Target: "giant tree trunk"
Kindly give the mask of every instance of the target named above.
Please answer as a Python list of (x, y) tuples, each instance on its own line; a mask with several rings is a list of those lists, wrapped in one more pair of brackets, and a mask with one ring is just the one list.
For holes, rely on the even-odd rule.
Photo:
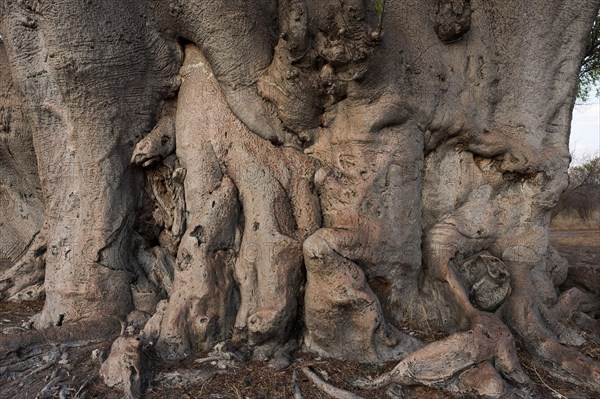
[(0, 214), (0, 224), (2, 231), (0, 242), (0, 299), (17, 298), (35, 299), (43, 290), (33, 286), (40, 284), (44, 276), (43, 254), (45, 249), (45, 240), (41, 232), (43, 223), (43, 205), (41, 201), (41, 189), (38, 175), (36, 158), (32, 143), (32, 134), (26, 112), (21, 106), (15, 85), (10, 74), (4, 44), (0, 40), (0, 99), (0, 177), (0, 206), (2, 210)]
[[(21, 212), (32, 214), (29, 225), (17, 224), (15, 207), (3, 207), (1, 218), (13, 241), (0, 240), (0, 253), (10, 261), (20, 289), (40, 278), (45, 260), (45, 307), (36, 320), (37, 329), (96, 320), (150, 318), (139, 335), (163, 357), (181, 358), (236, 335), (253, 347), (257, 358), (274, 357), (290, 339), (301, 339), (306, 349), (329, 357), (372, 362), (402, 360), (393, 372), (363, 386), (421, 383), (501, 398), (528, 383), (516, 357), (514, 337), (538, 363), (560, 378), (600, 392), (600, 365), (572, 348), (586, 340), (561, 322), (555, 287), (565, 279), (565, 269), (548, 244), (549, 215), (567, 181), (569, 126), (585, 39), (600, 2), (596, 0), (483, 2), (474, 0), (384, 1), (349, 0), (211, 1), (105, 1), (98, 5), (71, 0), (0, 2), (0, 28), (8, 58), (0, 47), (1, 133), (9, 138), (0, 148), (2, 199), (20, 198)], [(449, 333), (446, 339), (424, 347), (400, 330), (410, 328)], [(18, 156), (9, 150), (18, 142)]]

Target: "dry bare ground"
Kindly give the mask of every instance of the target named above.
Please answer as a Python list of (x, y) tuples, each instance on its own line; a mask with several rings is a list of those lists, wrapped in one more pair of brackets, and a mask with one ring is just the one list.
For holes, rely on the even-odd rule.
[[(352, 392), (365, 399), (390, 397), (385, 389), (374, 391), (365, 391), (352, 387), (351, 383), (358, 377), (370, 379), (392, 369), (396, 363), (377, 365), (362, 364), (317, 358), (300, 350), (295, 350), (290, 367), (280, 371), (270, 368), (265, 362), (253, 362), (249, 360), (229, 365), (210, 362), (198, 363), (194, 361), (207, 355), (200, 353), (182, 362), (160, 360), (150, 350), (144, 353), (144, 365), (147, 376), (145, 399), (243, 398), (260, 399), (295, 398), (300, 391), (303, 398), (317, 399), (331, 397), (314, 386), (302, 370), (307, 368), (332, 385)], [(50, 398), (54, 397), (93, 398), (121, 398), (122, 394), (105, 386), (97, 374), (102, 359), (110, 350), (106, 343), (83, 343), (78, 345), (53, 346), (53, 350), (36, 353), (23, 354), (23, 370), (6, 372), (0, 379), (0, 398)], [(600, 230), (555, 230), (551, 234), (551, 242), (570, 262), (571, 266), (592, 265), (600, 268)], [(532, 395), (536, 398), (592, 399), (595, 395), (558, 381), (532, 365), (526, 354), (520, 351), (521, 362), (535, 384)], [(41, 310), (42, 302), (0, 302), (0, 331), (5, 332), (25, 327), (30, 316)], [(437, 399), (457, 397), (436, 389), (421, 387), (409, 387), (402, 390), (403, 398), (424, 398)], [(600, 342), (582, 348), (583, 353), (600, 360)], [(230, 348), (242, 358), (250, 358), (244, 347), (231, 341)], [(416, 336), (426, 342), (435, 340), (441, 337), (412, 332)], [(62, 391), (48, 389), (55, 381), (61, 381)], [(36, 366), (36, 359), (45, 357), (45, 366)], [(578, 284), (568, 279), (565, 288)]]
[[(567, 209), (554, 217), (551, 223), (550, 229), (554, 232), (553, 237), (554, 242), (559, 245), (564, 244), (568, 244), (561, 239), (561, 235), (557, 232), (563, 232), (562, 237), (569, 236), (575, 236), (586, 237), (592, 244), (590, 245), (600, 245), (600, 238), (592, 231), (600, 229), (600, 209), (594, 210), (587, 219), (580, 218), (574, 209)], [(577, 245), (575, 242), (573, 245)]]

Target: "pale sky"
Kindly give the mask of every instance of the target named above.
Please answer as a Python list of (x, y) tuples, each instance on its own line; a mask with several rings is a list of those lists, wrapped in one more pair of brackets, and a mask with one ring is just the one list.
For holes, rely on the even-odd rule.
[(571, 127), (571, 132), (569, 148), (573, 158), (572, 164), (578, 164), (585, 160), (595, 156), (600, 156), (600, 98), (594, 97), (589, 99), (587, 103), (582, 105), (576, 105), (573, 112), (573, 117)]

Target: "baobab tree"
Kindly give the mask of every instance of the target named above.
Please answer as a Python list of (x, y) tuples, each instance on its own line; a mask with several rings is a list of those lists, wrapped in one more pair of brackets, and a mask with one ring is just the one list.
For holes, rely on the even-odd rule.
[[(164, 358), (182, 358), (236, 335), (253, 348), (257, 360), (278, 357), (291, 339), (301, 340), (305, 349), (328, 357), (369, 362), (400, 361), (394, 371), (373, 382), (360, 382), (366, 388), (392, 383), (442, 386), (449, 390), (498, 397), (525, 392), (528, 380), (517, 359), (515, 341), (555, 377), (600, 392), (600, 364), (575, 349), (587, 341), (575, 327), (565, 324), (565, 309), (574, 309), (587, 294), (579, 291), (558, 298), (555, 287), (566, 278), (566, 268), (547, 241), (551, 211), (567, 182), (569, 126), (586, 39), (599, 8), (599, 0), (557, 1), (403, 0), (101, 1), (0, 1), (0, 56), (3, 226), (2, 251), (7, 260), (0, 286), (4, 298), (23, 296), (43, 276), (44, 308), (34, 319), (34, 331), (0, 336), (0, 351), (9, 355), (49, 337), (64, 342), (85, 337), (112, 341), (121, 324), (130, 326), (143, 342)], [(444, 331), (449, 337), (425, 347), (401, 329)], [(114, 378), (109, 357), (105, 375)]]

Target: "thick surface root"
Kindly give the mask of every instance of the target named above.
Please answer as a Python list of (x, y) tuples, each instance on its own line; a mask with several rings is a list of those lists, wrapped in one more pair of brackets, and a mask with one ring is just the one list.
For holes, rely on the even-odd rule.
[[(533, 361), (546, 370), (549, 374), (558, 379), (595, 391), (600, 393), (600, 362), (582, 354), (575, 349), (566, 345), (564, 333), (570, 331), (555, 318), (545, 307), (530, 296), (525, 294), (528, 290), (521, 290), (517, 286), (517, 292), (509, 298), (503, 311), (504, 318), (523, 346), (533, 357)], [(553, 313), (559, 316), (562, 301), (560, 301)], [(566, 298), (570, 297), (573, 293), (569, 293)]]
[(50, 345), (67, 343), (88, 342), (102, 342), (111, 340), (121, 332), (123, 325), (121, 321), (115, 318), (107, 318), (105, 319), (87, 320), (58, 327), (49, 327), (45, 329), (10, 333), (6, 334), (0, 334), (0, 356), (5, 357), (24, 349), (41, 345)]
[(452, 392), (471, 393), (490, 398), (502, 398), (511, 396), (512, 389), (504, 381), (503, 377), (517, 386), (522, 386), (528, 383), (529, 379), (522, 369), (517, 358), (515, 345), (509, 330), (493, 315), (482, 313), (473, 321), (471, 330), (454, 334), (444, 339), (430, 344), (404, 358), (393, 370), (371, 381), (365, 380), (357, 380), (356, 385), (365, 389), (378, 389), (393, 383), (404, 385), (420, 384), (433, 387), (441, 387)]
[(321, 229), (306, 240), (304, 244), (304, 254), (307, 271), (307, 281), (305, 291), (305, 317), (306, 323), (305, 344), (307, 348), (325, 356), (365, 362), (381, 362), (400, 358), (420, 347), (419, 342), (410, 336), (402, 334), (385, 322), (380, 302), (367, 283), (364, 273), (357, 264), (339, 254), (339, 245), (348, 237), (348, 232), (343, 230)]

